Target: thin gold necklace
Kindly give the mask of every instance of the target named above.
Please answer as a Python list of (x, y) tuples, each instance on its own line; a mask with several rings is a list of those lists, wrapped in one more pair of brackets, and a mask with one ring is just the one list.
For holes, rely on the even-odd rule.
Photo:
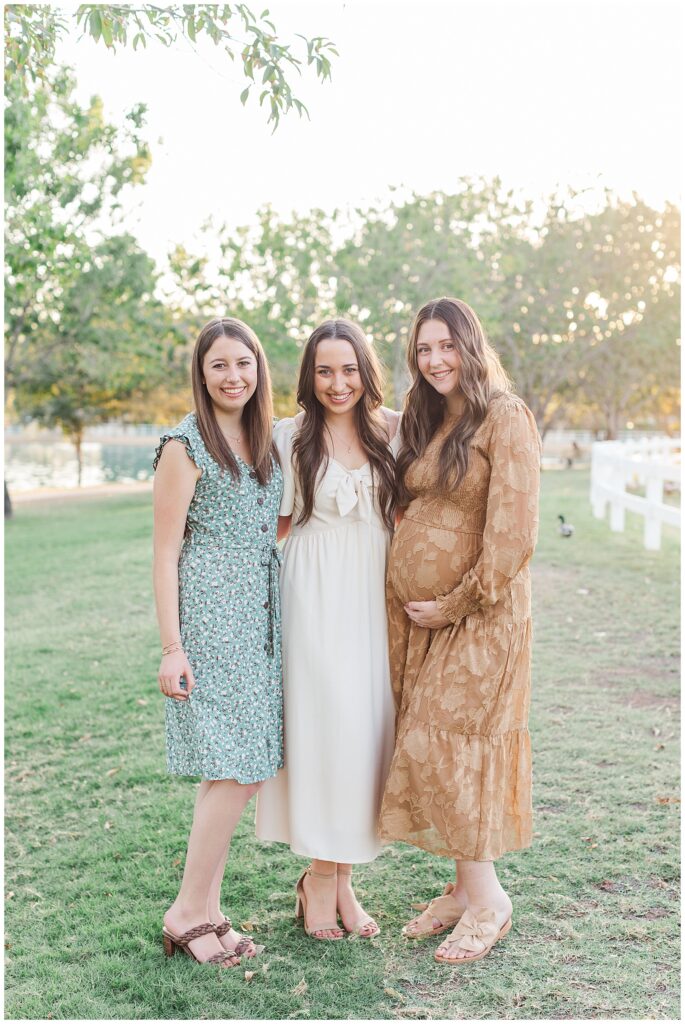
[(346, 440), (339, 435), (337, 433), (327, 421), (326, 426), (328, 430), (338, 437), (346, 448), (346, 454), (351, 454), (352, 448), (352, 444), (348, 444)]

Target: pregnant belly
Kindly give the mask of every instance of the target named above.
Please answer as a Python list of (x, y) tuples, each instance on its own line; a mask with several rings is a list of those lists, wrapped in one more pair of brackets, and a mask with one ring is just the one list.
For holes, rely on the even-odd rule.
[(480, 534), (458, 532), (427, 525), (404, 518), (395, 533), (389, 557), (389, 578), (401, 602), (428, 600), (447, 593), (459, 585), (464, 575), (477, 562), (482, 546), (482, 538)]

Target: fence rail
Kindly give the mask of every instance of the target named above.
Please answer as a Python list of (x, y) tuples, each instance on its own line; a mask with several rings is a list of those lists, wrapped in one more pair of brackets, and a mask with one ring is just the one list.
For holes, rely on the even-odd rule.
[[(604, 519), (608, 505), (611, 531), (620, 532), (625, 529), (625, 511), (629, 510), (644, 517), (644, 547), (649, 550), (659, 550), (661, 543), (661, 529), (663, 524), (681, 527), (681, 508), (663, 503), (664, 484), (674, 484), (680, 487), (681, 473), (681, 438), (669, 438), (661, 436), (628, 441), (595, 442), (592, 447), (591, 478), (591, 501), (594, 517)], [(645, 487), (645, 496), (633, 494), (625, 489), (630, 486)]]

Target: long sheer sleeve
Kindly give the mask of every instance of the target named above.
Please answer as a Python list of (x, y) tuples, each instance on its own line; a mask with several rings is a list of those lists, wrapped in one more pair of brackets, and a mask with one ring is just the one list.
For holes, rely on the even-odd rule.
[(509, 584), (532, 557), (537, 536), (540, 459), (540, 440), (534, 418), (523, 402), (512, 396), (501, 403), (495, 414), (487, 453), (491, 468), (482, 551), (475, 565), (465, 574), (460, 583), (453, 591), (437, 598), (438, 610), (454, 624), (483, 607), (497, 604)]

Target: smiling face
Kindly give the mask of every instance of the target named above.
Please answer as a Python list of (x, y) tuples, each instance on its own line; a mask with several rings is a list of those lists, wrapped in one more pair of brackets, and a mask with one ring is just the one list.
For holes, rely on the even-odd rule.
[(416, 353), (418, 369), (426, 381), (441, 395), (446, 398), (458, 392), (461, 364), (457, 344), (451, 337), (448, 327), (443, 321), (432, 319), (424, 322), (419, 329), (416, 345)]
[(314, 373), (314, 392), (316, 398), (326, 411), (337, 415), (352, 410), (364, 393), (357, 357), (354, 348), (350, 342), (341, 338), (324, 338), (316, 346)]
[(202, 373), (207, 391), (216, 411), (234, 413), (243, 409), (256, 390), (258, 381), (257, 358), (246, 344), (232, 337), (218, 336), (206, 353), (202, 363)]

